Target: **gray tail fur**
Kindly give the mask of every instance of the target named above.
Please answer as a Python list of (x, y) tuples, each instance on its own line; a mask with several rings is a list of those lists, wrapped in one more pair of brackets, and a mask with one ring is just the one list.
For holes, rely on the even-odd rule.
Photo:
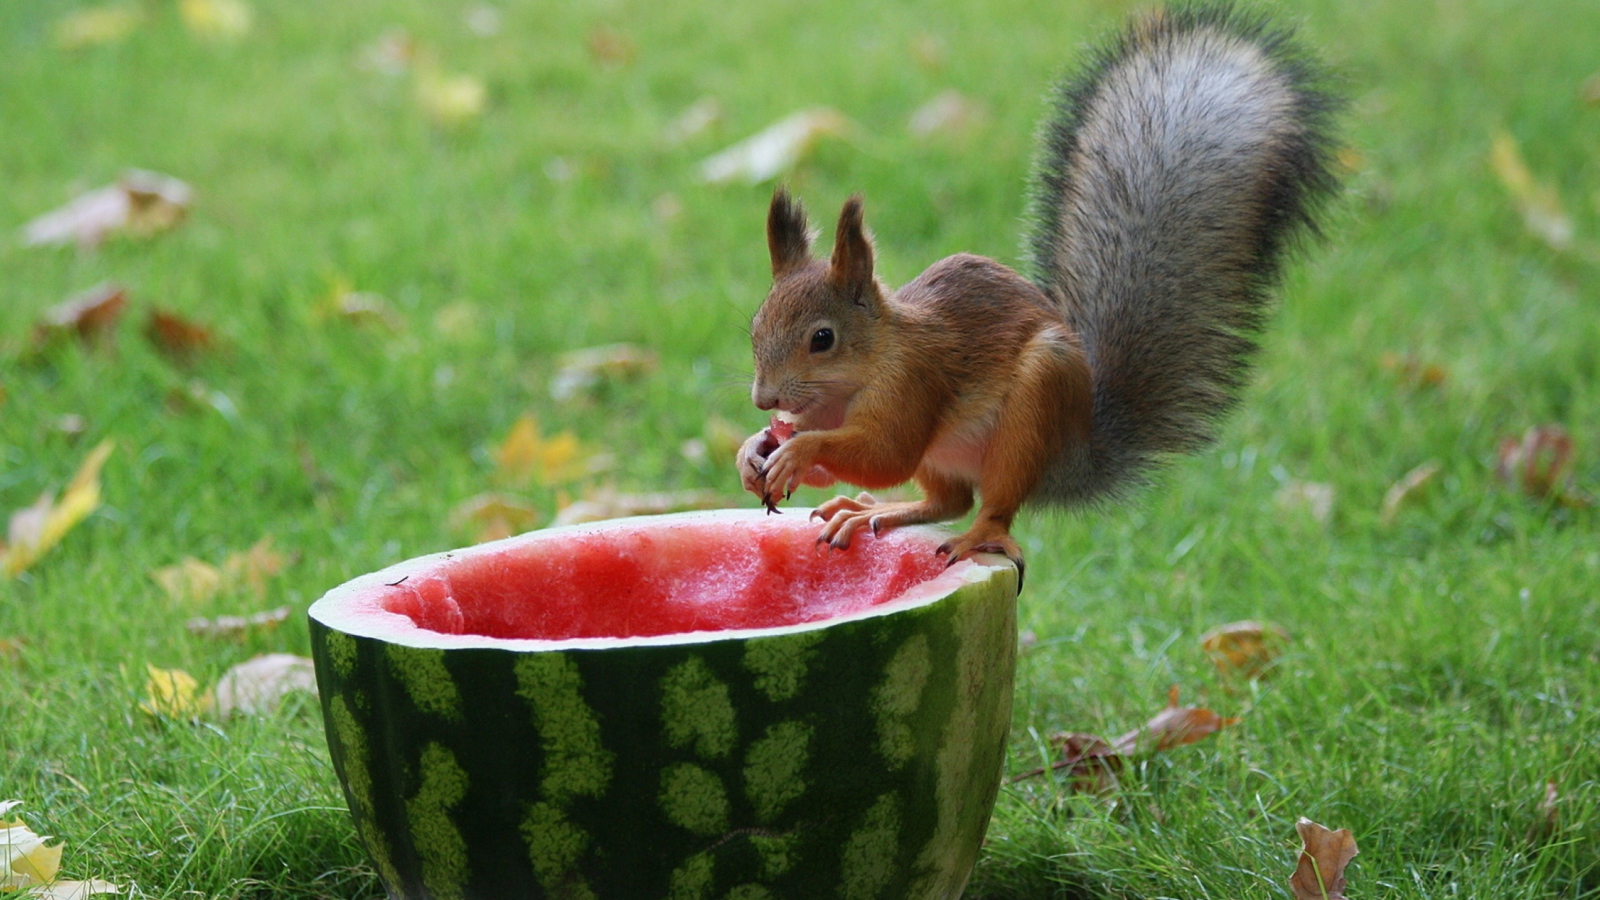
[(1337, 184), (1331, 170), (1331, 118), (1338, 104), (1316, 64), (1293, 46), (1289, 33), (1225, 4), (1207, 3), (1158, 11), (1138, 19), (1057, 89), (1053, 114), (1045, 124), (1034, 181), (1028, 254), (1037, 284), (1060, 305), (1084, 344), (1093, 372), (1093, 424), (1089, 443), (1052, 467), (1035, 496), (1042, 501), (1075, 505), (1109, 500), (1142, 483), (1168, 454), (1195, 450), (1213, 441), (1217, 421), (1237, 402), (1286, 252), (1300, 234), (1316, 230), (1311, 215)]

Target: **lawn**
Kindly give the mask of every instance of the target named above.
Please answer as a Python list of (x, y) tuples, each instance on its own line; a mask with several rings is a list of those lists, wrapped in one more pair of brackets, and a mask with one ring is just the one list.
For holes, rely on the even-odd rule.
[[(771, 184), (702, 184), (700, 160), (794, 111), (826, 105), (855, 123), (847, 135), (822, 141), (785, 179), (825, 221), (851, 191), (863, 191), (885, 278), (901, 284), (939, 256), (965, 250), (1015, 262), (1033, 132), (1050, 78), (1132, 5), (1113, 0), (1036, 4), (774, 4), (371, 2), (255, 5), (252, 27), (232, 40), (194, 33), (167, 0), (129, 0), (143, 20), (121, 39), (70, 51), (56, 37), (69, 4), (16, 0), (0, 5), (0, 505), (7, 514), (66, 482), (93, 446), (111, 438), (101, 507), (20, 577), (0, 580), (0, 799), (21, 798), (29, 825), (66, 841), (65, 874), (117, 880), (132, 897), (380, 897), (332, 772), (314, 699), (301, 695), (267, 716), (160, 720), (140, 711), (148, 666), (185, 669), (205, 684), (260, 652), (309, 652), (303, 610), (332, 585), (403, 558), (472, 541), (450, 511), (482, 491), (508, 489), (545, 520), (588, 492), (704, 488), (751, 506), (717, 443), (713, 417), (753, 432), (765, 419), (748, 401), (748, 321), (770, 280), (762, 227)], [(1016, 528), (1030, 562), (1009, 769), (1018, 774), (1050, 761), (1052, 732), (1126, 732), (1162, 707), (1168, 688), (1241, 721), (1208, 739), (1130, 764), (1114, 792), (1097, 796), (1044, 776), (1003, 789), (970, 898), (1287, 898), (1299, 816), (1352, 831), (1362, 850), (1348, 872), (1353, 897), (1600, 898), (1600, 512), (1506, 489), (1494, 473), (1499, 442), (1548, 423), (1574, 436), (1576, 492), (1600, 490), (1600, 106), (1595, 98), (1600, 4), (1546, 0), (1304, 0), (1277, 7), (1345, 78), (1348, 180), (1319, 241), (1291, 267), (1254, 382), (1216, 449), (1178, 463), (1134, 503), (1092, 515), (1025, 515)], [(151, 238), (114, 237), (97, 249), (23, 247), (22, 225), (133, 166), (165, 172), (195, 187), (188, 222)], [(506, 487), (494, 454), (519, 417), (615, 456), (605, 473)], [(194, 602), (172, 599), (151, 573), (190, 557), (214, 564), (268, 536), (289, 562), (279, 575)], [(1270, 677), (1247, 683), (1218, 673), (1197, 642), (1210, 627), (1243, 618), (1277, 622), (1292, 638)], [(68, 296), (108, 279), (126, 286), (129, 306), (109, 340), (34, 345), (33, 323)], [(548, 390), (562, 352), (618, 341), (658, 353), (655, 372), (562, 402)], [(1525, 226), (1504, 151), (1513, 145), (1536, 183), (1521, 202), (1558, 202), (1575, 228), (1570, 247)], [(419, 88), (459, 74), (485, 86), (483, 111), (443, 123), (417, 100)], [(190, 635), (186, 619), (291, 607), (287, 623), (231, 643)], [(142, 333), (157, 307), (209, 328), (214, 346), (174, 359)], [(950, 89), (977, 110), (962, 124), (925, 137), (907, 130), (914, 109)], [(1380, 512), (1389, 486), (1431, 460), (1439, 472), (1391, 517)], [(720, 105), (718, 122), (674, 142), (664, 133), (702, 97)], [(381, 296), (387, 323), (337, 313), (344, 290)]]

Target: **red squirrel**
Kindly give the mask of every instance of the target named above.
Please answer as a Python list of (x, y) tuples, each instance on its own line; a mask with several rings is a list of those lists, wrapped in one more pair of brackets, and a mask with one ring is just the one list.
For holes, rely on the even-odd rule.
[(1102, 503), (1143, 482), (1164, 457), (1207, 445), (1221, 416), (1236, 402), (1289, 245), (1313, 225), (1312, 214), (1333, 190), (1331, 116), (1337, 105), (1315, 63), (1295, 48), (1287, 33), (1223, 4), (1160, 10), (1137, 18), (1058, 89), (1035, 170), (1027, 251), (1031, 279), (991, 259), (963, 253), (940, 260), (897, 291), (878, 280), (859, 194), (843, 205), (829, 258), (815, 258), (804, 210), (781, 186), (771, 199), (766, 228), (774, 284), (751, 324), (755, 368), (752, 401), (794, 430), (767, 428), (747, 440), (736, 457), (743, 484), (772, 509), (802, 483), (822, 487), (840, 481), (875, 490), (915, 479), (924, 499), (884, 504), (865, 493), (826, 501), (812, 515), (824, 520), (817, 541), (846, 549), (857, 532), (960, 518), (981, 498), (972, 527), (938, 548), (952, 563), (974, 552), (998, 552), (1024, 565), (1011, 523), (1024, 503), (1075, 506)]

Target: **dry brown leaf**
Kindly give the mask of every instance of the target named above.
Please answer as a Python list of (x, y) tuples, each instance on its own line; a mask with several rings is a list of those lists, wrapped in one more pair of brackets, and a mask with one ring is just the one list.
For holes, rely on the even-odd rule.
[(555, 517), (552, 525), (567, 525), (640, 515), (656, 515), (691, 510), (726, 508), (738, 504), (715, 491), (707, 490), (687, 490), (651, 493), (629, 494), (616, 492), (614, 488), (607, 487), (589, 497), (566, 506)]
[(1438, 364), (1423, 362), (1414, 355), (1391, 352), (1382, 353), (1379, 360), (1380, 367), (1402, 384), (1414, 388), (1433, 388), (1442, 386), (1448, 378), (1448, 371)]
[(558, 401), (568, 401), (607, 382), (634, 379), (654, 372), (658, 364), (658, 355), (653, 351), (630, 343), (616, 343), (573, 351), (563, 354), (558, 361), (558, 370), (550, 385), (551, 396)]
[(1302, 816), (1297, 822), (1296, 829), (1304, 843), (1296, 868), (1288, 883), (1295, 900), (1345, 900), (1344, 890), (1346, 883), (1344, 872), (1348, 864), (1359, 852), (1351, 832), (1347, 829), (1332, 831)]
[(1589, 506), (1588, 499), (1570, 489), (1570, 477), (1574, 462), (1574, 446), (1570, 435), (1559, 424), (1546, 424), (1530, 428), (1520, 441), (1513, 438), (1504, 438), (1498, 447), (1497, 475), (1504, 484), (1534, 498), (1556, 500), (1572, 506)]
[(10, 517), (6, 545), (0, 545), (0, 573), (13, 578), (28, 568), (63, 538), (67, 532), (99, 507), (101, 496), (99, 473), (114, 448), (114, 441), (106, 440), (97, 445), (87, 456), (57, 501), (52, 493), (46, 492), (31, 506), (18, 511)]
[(1169, 690), (1168, 705), (1141, 728), (1135, 729), (1117, 738), (1112, 745), (1121, 753), (1131, 753), (1136, 750), (1159, 752), (1197, 741), (1223, 728), (1238, 723), (1240, 719), (1223, 717), (1208, 709), (1179, 706), (1179, 686), (1174, 683)]
[(1179, 686), (1173, 685), (1169, 690), (1168, 705), (1144, 725), (1110, 741), (1095, 735), (1082, 733), (1058, 733), (1051, 739), (1061, 747), (1062, 760), (1011, 778), (1013, 783), (1052, 771), (1066, 770), (1075, 789), (1099, 794), (1116, 786), (1116, 778), (1127, 757), (1161, 752), (1197, 741), (1223, 728), (1238, 723), (1240, 719), (1222, 717), (1208, 709), (1178, 706)]
[(219, 568), (192, 557), (185, 557), (177, 563), (151, 571), (150, 576), (172, 601), (182, 604), (199, 604), (217, 595), (222, 590), (222, 576)]
[(755, 184), (769, 180), (791, 169), (804, 158), (821, 138), (843, 135), (850, 129), (849, 121), (837, 111), (826, 108), (815, 108), (794, 113), (760, 132), (704, 160), (698, 169), (701, 181), (714, 184), (744, 183)]
[(1336, 494), (1334, 486), (1330, 484), (1292, 480), (1280, 488), (1275, 495), (1275, 502), (1279, 509), (1286, 512), (1307, 514), (1318, 523), (1326, 523), (1331, 516)]
[(209, 328), (166, 310), (155, 308), (151, 312), (146, 324), (145, 336), (156, 348), (169, 358), (186, 363), (202, 352), (211, 350), (217, 342)]
[(219, 595), (247, 589), (258, 597), (265, 597), (267, 580), (280, 574), (289, 562), (287, 557), (273, 548), (274, 537), (267, 535), (247, 549), (229, 554), (218, 567), (192, 557), (186, 557), (175, 564), (154, 570), (150, 574), (171, 600), (180, 604), (195, 605)]
[(1523, 159), (1518, 142), (1508, 132), (1501, 130), (1493, 136), (1490, 157), (1491, 166), (1520, 213), (1525, 227), (1552, 248), (1559, 251), (1570, 249), (1573, 243), (1574, 227), (1572, 220), (1563, 208), (1559, 196), (1554, 188), (1537, 180)]
[(111, 282), (104, 282), (76, 295), (44, 312), (34, 329), (34, 343), (36, 347), (45, 346), (61, 336), (70, 334), (86, 342), (104, 342), (111, 334), (126, 305), (126, 291), (121, 285)]
[(199, 637), (243, 641), (250, 633), (271, 632), (287, 620), (292, 610), (287, 606), (244, 616), (220, 616), (213, 618), (193, 617), (185, 623), (186, 630)]
[(235, 40), (247, 34), (253, 25), (254, 16), (252, 8), (242, 0), (180, 0), (179, 5), (180, 16), (191, 33), (203, 39), (223, 41)]
[(147, 664), (146, 699), (139, 703), (139, 708), (150, 716), (180, 719), (192, 718), (205, 714), (214, 706), (214, 698), (210, 691), (201, 692), (197, 681), (188, 673), (180, 669), (163, 669)]
[(958, 136), (970, 130), (985, 118), (986, 112), (982, 106), (954, 90), (948, 90), (939, 94), (916, 109), (908, 120), (908, 130), (916, 137), (925, 138), (937, 135)]
[(266, 596), (266, 580), (280, 574), (290, 561), (286, 556), (273, 548), (274, 538), (267, 534), (246, 550), (231, 554), (225, 559), (221, 570), (226, 584), (233, 587), (246, 587), (259, 597)]
[(702, 97), (683, 111), (662, 130), (662, 142), (668, 146), (678, 146), (699, 137), (712, 129), (722, 120), (723, 112), (720, 102), (712, 97)]
[(1241, 676), (1247, 679), (1260, 678), (1269, 672), (1289, 641), (1289, 633), (1276, 624), (1247, 620), (1222, 625), (1208, 631), (1200, 639), (1202, 648), (1223, 676)]
[(57, 46), (65, 50), (76, 50), (119, 42), (125, 39), (145, 21), (145, 11), (138, 3), (119, 2), (77, 11), (58, 20), (52, 29)]
[(541, 514), (532, 506), (507, 494), (485, 493), (470, 498), (455, 507), (449, 515), (450, 528), (458, 531), (470, 529), (474, 531), (474, 540), (479, 543), (505, 538), (533, 528)]
[(513, 483), (525, 483), (532, 478), (547, 486), (569, 482), (606, 470), (614, 461), (609, 455), (598, 454), (580, 442), (570, 430), (547, 438), (540, 433), (537, 421), (530, 415), (523, 415), (513, 426), (512, 430), (494, 453), (499, 477)]
[(461, 126), (478, 118), (485, 110), (488, 98), (487, 89), (481, 80), (471, 75), (445, 73), (429, 65), (419, 65), (415, 84), (415, 100), (426, 116), (436, 124), (445, 127)]
[(143, 170), (128, 170), (116, 183), (82, 195), (62, 207), (31, 220), (23, 227), (23, 243), (28, 246), (76, 244), (86, 247), (97, 246), (113, 233), (124, 232), (137, 236), (146, 236), (175, 227), (183, 221), (192, 203), (192, 188), (176, 178)]
[(636, 55), (637, 50), (633, 42), (626, 36), (612, 29), (602, 26), (593, 29), (589, 32), (586, 42), (591, 57), (596, 63), (610, 67), (619, 67), (630, 63)]
[(1406, 504), (1420, 496), (1423, 489), (1431, 483), (1442, 467), (1438, 461), (1428, 461), (1414, 468), (1387, 490), (1382, 503), (1380, 519), (1382, 524), (1386, 526), (1391, 525)]
[(257, 715), (274, 711), (289, 693), (296, 691), (316, 692), (315, 674), (312, 660), (290, 654), (275, 653), (259, 656), (231, 668), (219, 679), (215, 689), (216, 706), (219, 716), (226, 718), (234, 714)]

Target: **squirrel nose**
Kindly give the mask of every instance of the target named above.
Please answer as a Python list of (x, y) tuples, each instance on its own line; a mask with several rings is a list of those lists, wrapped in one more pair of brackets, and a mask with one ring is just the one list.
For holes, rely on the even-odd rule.
[(778, 404), (776, 395), (762, 391), (759, 384), (752, 386), (752, 402), (761, 410), (766, 411), (774, 409)]

